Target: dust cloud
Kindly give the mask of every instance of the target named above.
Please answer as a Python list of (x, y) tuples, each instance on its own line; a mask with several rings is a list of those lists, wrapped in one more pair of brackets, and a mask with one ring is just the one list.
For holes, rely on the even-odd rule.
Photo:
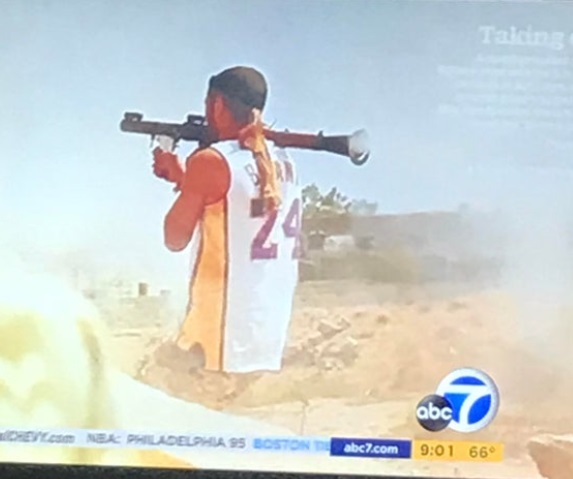
[[(503, 191), (495, 191), (495, 214), (488, 223), (482, 222), (479, 228), (474, 228), (474, 233), (483, 250), (490, 249), (499, 259), (500, 267), (497, 286), (511, 297), (516, 307), (517, 322), (509, 324), (499, 317), (499, 326), (505, 335), (512, 336), (541, 362), (565, 372), (571, 372), (573, 353), (571, 346), (573, 310), (570, 295), (573, 284), (573, 245), (571, 236), (573, 225), (573, 173), (565, 170), (517, 167), (506, 171), (506, 181), (502, 181)], [(498, 238), (496, 242), (491, 241), (492, 237)]]

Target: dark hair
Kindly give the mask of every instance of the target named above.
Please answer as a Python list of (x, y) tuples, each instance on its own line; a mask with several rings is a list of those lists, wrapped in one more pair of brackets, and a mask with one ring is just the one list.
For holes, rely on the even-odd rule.
[(240, 125), (245, 125), (251, 122), (251, 115), (253, 107), (246, 105), (241, 101), (234, 98), (228, 96), (222, 92), (218, 92), (222, 97), (224, 101), (226, 107), (229, 111), (236, 122)]
[(209, 83), (209, 89), (208, 93), (216, 92), (222, 95), (228, 108), (236, 121), (242, 124), (249, 122), (252, 109), (255, 108), (263, 111), (265, 105), (268, 91), (266, 80), (261, 72), (249, 67), (239, 66), (225, 70), (210, 78)]

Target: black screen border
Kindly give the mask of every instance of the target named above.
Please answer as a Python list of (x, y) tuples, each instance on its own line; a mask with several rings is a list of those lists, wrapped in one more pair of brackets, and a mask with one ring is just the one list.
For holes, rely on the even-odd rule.
[[(70, 465), (41, 464), (27, 463), (0, 463), (0, 478), (5, 479), (129, 479), (135, 478), (140, 479), (451, 479), (443, 476), (404, 476), (345, 474), (326, 474), (283, 472), (205, 469), (187, 469), (143, 467)], [(492, 478), (470, 478), (473, 479), (496, 479)], [(471, 479), (460, 476), (460, 479)]]

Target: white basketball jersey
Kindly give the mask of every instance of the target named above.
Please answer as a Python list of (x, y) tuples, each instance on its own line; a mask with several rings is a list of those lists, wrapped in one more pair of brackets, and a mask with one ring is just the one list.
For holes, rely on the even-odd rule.
[(275, 163), (281, 186), (281, 207), (276, 213), (257, 215), (252, 202), (260, 197), (256, 162), (251, 152), (240, 148), (237, 141), (224, 141), (211, 146), (225, 158), (231, 173), (230, 189), (225, 199), (206, 208), (199, 231), (195, 234), (192, 251), (192, 273), (187, 335), (193, 338), (186, 347), (198, 342), (205, 354), (206, 369), (233, 372), (274, 371), (280, 370), (292, 312), (293, 299), (298, 278), (298, 265), (302, 208), (301, 190), (294, 163), (286, 151), (268, 144), (270, 154)]

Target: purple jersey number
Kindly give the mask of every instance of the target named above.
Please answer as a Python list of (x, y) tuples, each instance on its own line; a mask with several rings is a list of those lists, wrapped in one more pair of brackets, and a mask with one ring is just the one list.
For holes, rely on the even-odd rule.
[[(251, 259), (261, 260), (276, 259), (278, 256), (278, 244), (270, 242), (267, 246), (266, 244), (271, 232), (274, 227), (277, 220), (278, 211), (270, 212), (254, 239), (251, 246)], [(295, 245), (292, 252), (292, 258), (297, 260), (300, 256), (300, 238), (301, 222), (300, 199), (295, 199), (288, 211), (281, 227), (286, 238), (295, 238)]]

